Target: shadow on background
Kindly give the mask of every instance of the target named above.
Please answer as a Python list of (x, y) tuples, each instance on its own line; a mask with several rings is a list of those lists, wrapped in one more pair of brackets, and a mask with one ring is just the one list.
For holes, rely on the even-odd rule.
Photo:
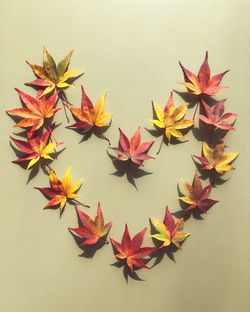
[(134, 164), (130, 160), (126, 161), (122, 161), (118, 160), (115, 156), (111, 155), (107, 150), (107, 154), (113, 163), (114, 166), (116, 170), (114, 173), (112, 173), (110, 174), (119, 177), (121, 177), (125, 175), (129, 183), (134, 186), (137, 191), (138, 191), (138, 189), (136, 185), (135, 180), (144, 176), (153, 174), (150, 172), (145, 171)]
[(93, 258), (98, 250), (102, 248), (105, 245), (109, 244), (108, 240), (107, 242), (107, 237), (108, 233), (105, 237), (100, 238), (96, 244), (88, 245), (82, 245), (83, 239), (75, 235), (69, 231), (73, 238), (74, 238), (75, 242), (82, 251), (82, 254), (79, 255), (79, 257), (83, 257), (89, 259)]
[(87, 132), (86, 133), (81, 129), (67, 128), (70, 130), (72, 130), (76, 132), (82, 136), (81, 141), (80, 139), (79, 144), (83, 143), (83, 142), (87, 141), (92, 137), (90, 136), (94, 135), (99, 138), (107, 141), (110, 146), (110, 141), (108, 137), (105, 134), (106, 131), (108, 130), (109, 126), (105, 126), (107, 127), (97, 128), (99, 127), (94, 127)]
[[(49, 166), (52, 162), (53, 161), (42, 159), (44, 158), (40, 158), (39, 162), (29, 169), (29, 175), (26, 184), (27, 184), (36, 177), (40, 170), (40, 169), (45, 173), (43, 174), (49, 175), (49, 171), (48, 164)], [(9, 143), (17, 158), (25, 157), (23, 156), (27, 154), (25, 154), (17, 149), (13, 144), (11, 141)], [(25, 170), (27, 170), (27, 167), (29, 160), (18, 163), (13, 163), (17, 165), (18, 165)], [(54, 153), (51, 153), (52, 158), (57, 159), (60, 154), (66, 149), (64, 148), (59, 151), (55, 151)]]

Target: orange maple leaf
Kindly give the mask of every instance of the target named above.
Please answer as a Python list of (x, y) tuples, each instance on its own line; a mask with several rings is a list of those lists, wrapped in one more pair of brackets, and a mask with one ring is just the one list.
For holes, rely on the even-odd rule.
[[(65, 207), (67, 201), (76, 201), (76, 198), (80, 196), (76, 194), (81, 184), (81, 179), (76, 181), (73, 183), (71, 183), (71, 170), (70, 166), (69, 166), (62, 180), (59, 179), (55, 172), (56, 171), (51, 170), (50, 173), (49, 177), (50, 187), (43, 187), (45, 188), (36, 187), (35, 189), (39, 190), (45, 196), (50, 199), (46, 206), (45, 205), (44, 209), (50, 208), (54, 208), (58, 206), (60, 206), (61, 215)], [(83, 205), (88, 207), (90, 206), (88, 205)]]
[(13, 116), (19, 117), (23, 119), (15, 124), (14, 127), (20, 127), (27, 128), (31, 127), (30, 132), (34, 132), (43, 126), (46, 119), (52, 118), (56, 112), (62, 108), (55, 108), (56, 103), (58, 98), (58, 93), (56, 92), (50, 97), (47, 100), (45, 96), (41, 97), (42, 91), (38, 91), (36, 98), (34, 98), (27, 94), (16, 88), (15, 90), (17, 91), (21, 100), (25, 107), (7, 110), (7, 113)]

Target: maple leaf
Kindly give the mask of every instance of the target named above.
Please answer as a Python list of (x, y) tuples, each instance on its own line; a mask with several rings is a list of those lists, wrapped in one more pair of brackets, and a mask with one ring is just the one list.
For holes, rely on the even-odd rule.
[(37, 77), (39, 78), (35, 80), (28, 83), (27, 84), (32, 86), (45, 88), (42, 94), (42, 96), (52, 92), (55, 88), (59, 89), (63, 89), (68, 87), (72, 84), (72, 80), (76, 78), (84, 73), (84, 69), (78, 69), (68, 70), (68, 68), (73, 51), (72, 49), (56, 66), (56, 64), (53, 58), (44, 46), (43, 53), (43, 66), (32, 64), (27, 61), (25, 62), (30, 66), (34, 73)]
[(230, 171), (235, 169), (230, 163), (235, 160), (239, 153), (230, 153), (225, 155), (224, 152), (224, 143), (220, 143), (216, 145), (214, 149), (208, 146), (207, 142), (203, 142), (202, 150), (203, 152), (204, 157), (197, 156), (193, 155), (196, 159), (198, 159), (201, 164), (203, 169), (208, 170), (214, 170), (220, 174), (223, 175), (225, 172)]
[(88, 132), (94, 127), (100, 128), (104, 127), (108, 127), (111, 122), (112, 113), (105, 113), (104, 110), (105, 101), (106, 93), (101, 96), (93, 106), (91, 101), (85, 92), (83, 86), (81, 86), (82, 92), (81, 108), (76, 107), (65, 103), (64, 104), (70, 111), (72, 115), (77, 121), (75, 124), (68, 126), (65, 128), (76, 129), (81, 130), (83, 134)]
[(156, 230), (157, 232), (156, 234), (152, 234), (151, 237), (163, 243), (162, 244), (159, 248), (163, 248), (169, 246), (172, 242), (177, 248), (181, 248), (181, 244), (189, 235), (190, 237), (190, 233), (183, 232), (184, 222), (184, 218), (178, 219), (176, 223), (171, 213), (169, 211), (167, 206), (166, 208), (164, 220), (163, 222), (162, 222), (155, 218), (150, 218), (152, 224)]
[[(161, 129), (165, 129), (165, 135), (169, 142), (172, 136), (178, 139), (185, 139), (185, 137), (180, 130), (188, 128), (195, 124), (193, 120), (188, 120), (184, 119), (187, 109), (188, 104), (184, 103), (181, 105), (175, 108), (173, 98), (173, 94), (171, 91), (170, 96), (164, 109), (163, 109), (157, 104), (153, 100), (152, 105), (157, 119), (150, 119), (157, 127)], [(160, 148), (158, 152), (160, 152)]]
[(233, 113), (225, 113), (224, 115), (224, 104), (225, 100), (223, 100), (215, 104), (213, 108), (210, 107), (206, 102), (202, 100), (202, 102), (204, 109), (206, 115), (200, 115), (199, 118), (201, 120), (205, 123), (213, 126), (217, 129), (220, 129), (228, 131), (229, 130), (235, 130), (233, 126), (231, 125), (234, 121), (237, 116), (237, 114)]
[(75, 206), (78, 217), (80, 223), (78, 228), (69, 228), (69, 231), (74, 235), (82, 239), (81, 246), (90, 245), (96, 244), (100, 239), (106, 237), (112, 225), (112, 221), (111, 221), (106, 224), (104, 223), (104, 219), (103, 214), (101, 208), (100, 202), (98, 202), (97, 213), (95, 219), (93, 219), (88, 215), (81, 210), (76, 206)]
[(155, 251), (156, 248), (152, 247), (141, 247), (145, 233), (147, 229), (148, 228), (145, 228), (141, 231), (138, 233), (131, 239), (127, 224), (126, 224), (122, 239), (122, 242), (120, 243), (111, 238), (111, 240), (112, 244), (118, 253), (116, 254), (115, 255), (118, 260), (124, 260), (126, 263), (128, 267), (132, 272), (134, 271), (134, 267), (139, 268), (148, 268), (146, 264), (142, 261), (143, 259), (144, 258), (148, 256)]
[[(60, 205), (60, 209), (61, 213), (62, 213), (65, 207), (67, 201), (74, 201), (78, 202), (75, 199), (80, 195), (76, 194), (81, 184), (81, 179), (76, 181), (73, 183), (71, 183), (71, 167), (69, 166), (62, 180), (59, 179), (55, 172), (56, 171), (50, 170), (49, 178), (50, 186), (51, 187), (46, 187), (42, 188), (38, 187), (35, 187), (35, 189), (39, 190), (43, 195), (50, 199), (46, 206), (45, 205), (44, 209), (51, 208), (56, 208), (54, 207)], [(86, 205), (84, 205), (88, 207), (90, 206)]]
[(24, 155), (16, 160), (12, 161), (14, 163), (19, 163), (29, 161), (28, 164), (27, 169), (29, 169), (35, 165), (42, 158), (46, 160), (55, 160), (49, 155), (54, 151), (56, 147), (63, 143), (61, 142), (53, 142), (49, 143), (50, 138), (52, 133), (51, 129), (47, 129), (42, 135), (35, 135), (29, 136), (27, 137), (27, 141), (16, 139), (10, 136), (10, 138)]
[(223, 77), (229, 70), (219, 74), (217, 74), (211, 77), (210, 72), (210, 67), (208, 63), (208, 52), (206, 51), (205, 59), (204, 60), (197, 75), (196, 75), (187, 69), (179, 62), (183, 72), (185, 81), (184, 83), (180, 83), (187, 87), (188, 92), (195, 95), (202, 95), (200, 96), (206, 95), (211, 96), (213, 95), (224, 88), (224, 87), (219, 86), (220, 83)]
[(56, 112), (62, 108), (55, 108), (58, 97), (57, 91), (50, 97), (47, 100), (45, 96), (41, 96), (41, 91), (37, 93), (36, 99), (16, 88), (15, 90), (18, 92), (19, 96), (25, 107), (8, 110), (7, 109), (7, 113), (13, 116), (24, 118), (13, 126), (16, 127), (20, 127), (27, 128), (31, 127), (31, 133), (39, 129), (44, 125), (45, 119), (49, 119), (49, 118), (53, 117)]
[(207, 209), (211, 207), (216, 203), (219, 201), (211, 199), (210, 200), (209, 196), (213, 187), (210, 184), (203, 188), (202, 185), (200, 178), (199, 180), (198, 172), (196, 172), (191, 186), (188, 182), (183, 182), (184, 190), (184, 195), (186, 196), (179, 197), (177, 198), (189, 205), (186, 210), (191, 210), (196, 209), (200, 210), (201, 213), (205, 213)]
[(116, 149), (116, 147), (111, 147), (111, 149), (115, 151), (118, 155), (117, 159), (122, 161), (126, 161), (130, 160), (135, 164), (139, 166), (142, 165), (144, 160), (151, 159), (155, 159), (155, 158), (147, 154), (149, 150), (154, 142), (154, 141), (145, 142), (141, 143), (140, 127), (138, 127), (138, 128), (133, 135), (130, 140), (128, 138), (119, 127), (120, 136), (119, 141), (119, 145)]

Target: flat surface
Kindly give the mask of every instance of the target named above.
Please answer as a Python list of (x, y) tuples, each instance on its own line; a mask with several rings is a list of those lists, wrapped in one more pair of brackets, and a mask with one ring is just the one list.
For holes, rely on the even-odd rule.
[[(129, 1), (73, 1), (20, 1), (0, 0), (0, 18), (1, 120), (0, 124), (1, 168), (0, 255), (0, 310), (7, 312), (79, 312), (134, 311), (141, 312), (164, 311), (217, 312), (249, 311), (249, 266), (250, 255), (249, 242), (250, 233), (249, 220), (249, 135), (250, 113), (249, 97), (250, 73), (250, 1), (179, 1)], [(166, 101), (172, 88), (184, 91), (177, 83), (183, 79), (178, 60), (196, 73), (208, 49), (212, 74), (231, 69), (223, 81), (223, 85), (231, 87), (218, 94), (217, 99), (228, 97), (226, 110), (240, 113), (236, 125), (237, 131), (229, 134), (226, 140), (228, 151), (240, 151), (240, 156), (235, 163), (237, 170), (227, 176), (233, 178), (213, 191), (213, 198), (221, 201), (200, 221), (190, 218), (184, 227), (193, 234), (183, 245), (183, 250), (175, 254), (175, 263), (166, 256), (161, 263), (151, 270), (141, 270), (138, 275), (146, 281), (140, 282), (130, 279), (127, 285), (121, 269), (111, 266), (115, 259), (108, 244), (91, 259), (79, 257), (80, 250), (67, 230), (67, 226), (76, 226), (75, 210), (69, 205), (60, 220), (58, 210), (41, 210), (47, 200), (32, 187), (48, 185), (47, 177), (41, 172), (27, 185), (28, 172), (9, 162), (16, 157), (9, 145), (8, 136), (12, 131), (13, 122), (3, 111), (20, 105), (18, 97), (13, 88), (18, 87), (35, 96), (34, 90), (22, 84), (34, 78), (24, 59), (40, 65), (43, 44), (59, 61), (71, 48), (75, 49), (70, 67), (86, 67), (86, 73), (67, 92), (70, 102), (80, 106), (80, 83), (84, 84), (89, 95), (94, 101), (106, 88), (108, 92), (106, 110), (113, 112), (113, 124), (106, 134), (115, 146), (118, 138), (118, 125), (131, 135), (138, 126), (152, 128), (148, 120), (151, 116), (151, 100), (155, 98), (162, 106)], [(55, 118), (63, 123), (56, 131), (56, 137), (65, 142), (66, 149), (53, 164), (59, 175), (71, 164), (73, 179), (84, 176), (84, 183), (80, 193), (82, 201), (92, 204), (89, 213), (94, 215), (98, 199), (100, 200), (107, 220), (114, 219), (111, 236), (119, 240), (127, 221), (133, 234), (148, 224), (149, 215), (162, 218), (166, 202), (172, 211), (179, 210), (176, 187), (181, 178), (191, 181), (195, 168), (190, 155), (200, 153), (200, 143), (194, 139), (192, 132), (188, 133), (189, 141), (184, 144), (164, 146), (156, 161), (145, 162), (145, 170), (154, 173), (136, 180), (138, 191), (125, 178), (111, 175), (115, 170), (106, 152), (107, 144), (94, 136), (79, 145), (82, 136), (65, 128), (66, 122), (62, 109)], [(153, 138), (143, 128), (142, 134), (144, 141)], [(160, 142), (159, 137), (151, 151), (154, 156)], [(175, 94), (176, 104), (183, 100)], [(148, 237), (144, 244), (151, 243)]]

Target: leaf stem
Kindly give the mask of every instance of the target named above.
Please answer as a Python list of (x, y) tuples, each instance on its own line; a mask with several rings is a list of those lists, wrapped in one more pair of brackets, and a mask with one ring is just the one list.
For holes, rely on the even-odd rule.
[(59, 98), (61, 99), (63, 108), (64, 109), (64, 113), (67, 121), (69, 124), (69, 119), (68, 117), (66, 108), (64, 104), (63, 103), (64, 101), (68, 102), (66, 97), (63, 91), (59, 93)]
[(164, 135), (163, 134), (162, 138), (159, 148), (157, 152), (157, 156), (160, 152), (163, 144), (164, 139)]
[(198, 108), (200, 104), (200, 103), (199, 101), (196, 105), (195, 110), (193, 116), (193, 120), (195, 120), (196, 115)]
[(101, 138), (107, 141), (108, 141), (109, 147), (111, 144), (111, 143), (109, 139), (110, 138), (107, 138), (102, 132), (100, 135)]
[(73, 199), (72, 201), (84, 207), (89, 208), (90, 208), (90, 205), (82, 203), (82, 202), (76, 199)]
[(68, 117), (66, 108), (64, 104), (62, 102), (63, 106), (64, 112), (67, 122), (69, 123), (69, 118)]
[(51, 171), (55, 173), (55, 171), (50, 164), (46, 164), (46, 167)]

